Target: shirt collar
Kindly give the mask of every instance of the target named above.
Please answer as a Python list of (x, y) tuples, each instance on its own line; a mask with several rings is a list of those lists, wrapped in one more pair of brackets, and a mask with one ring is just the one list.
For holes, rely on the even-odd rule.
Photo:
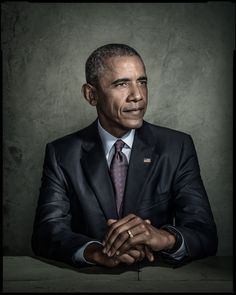
[(99, 134), (101, 138), (105, 153), (105, 154), (109, 153), (112, 147), (117, 140), (120, 139), (125, 142), (126, 146), (127, 148), (127, 146), (131, 149), (133, 144), (135, 129), (132, 129), (126, 133), (123, 137), (119, 138), (115, 137), (108, 132), (103, 128), (98, 119), (98, 128)]

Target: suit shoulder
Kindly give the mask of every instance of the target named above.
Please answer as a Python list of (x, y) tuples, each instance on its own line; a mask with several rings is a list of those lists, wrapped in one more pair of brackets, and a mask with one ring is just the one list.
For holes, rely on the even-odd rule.
[(80, 130), (75, 132), (74, 132), (55, 139), (49, 142), (49, 144), (54, 146), (67, 145), (79, 140), (79, 136)]
[(185, 149), (194, 151), (195, 149), (194, 143), (192, 138), (190, 134), (180, 131), (166, 127), (161, 126), (152, 124), (150, 123), (145, 123), (143, 133), (146, 134), (146, 138), (148, 138), (148, 141), (150, 145), (154, 145), (160, 153), (164, 153), (168, 152), (169, 153), (173, 153), (174, 155), (178, 155), (183, 150), (183, 146)]
[(53, 146), (56, 150), (63, 150), (63, 151), (72, 149), (75, 147), (78, 149), (83, 142), (87, 140), (88, 141), (91, 133), (91, 129), (92, 125), (89, 126), (72, 133), (65, 135), (50, 142), (48, 144)]

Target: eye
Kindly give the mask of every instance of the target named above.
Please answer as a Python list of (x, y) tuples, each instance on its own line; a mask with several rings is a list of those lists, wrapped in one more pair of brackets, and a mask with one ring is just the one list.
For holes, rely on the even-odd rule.
[(141, 85), (147, 85), (147, 80), (140, 80), (137, 82)]
[(121, 82), (119, 83), (118, 83), (114, 86), (117, 87), (124, 87), (128, 86), (128, 82)]

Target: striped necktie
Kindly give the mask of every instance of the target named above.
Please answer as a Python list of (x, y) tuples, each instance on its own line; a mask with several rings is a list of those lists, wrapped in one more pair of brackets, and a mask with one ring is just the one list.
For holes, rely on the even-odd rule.
[(122, 212), (122, 205), (124, 194), (126, 179), (128, 167), (128, 162), (126, 157), (122, 150), (125, 144), (122, 140), (121, 141), (120, 139), (115, 142), (114, 147), (115, 145), (115, 153), (112, 160), (110, 167), (110, 172), (114, 187), (116, 199), (116, 203), (118, 215), (121, 216)]

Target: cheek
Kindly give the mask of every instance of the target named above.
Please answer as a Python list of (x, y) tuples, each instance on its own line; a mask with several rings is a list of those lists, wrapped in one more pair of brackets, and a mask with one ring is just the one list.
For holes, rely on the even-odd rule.
[(112, 109), (112, 100), (110, 98), (106, 96), (107, 97), (103, 97), (101, 100), (100, 98), (99, 104), (99, 108), (107, 113), (111, 111)]
[(109, 116), (113, 118), (120, 118), (122, 115), (122, 111), (123, 102), (127, 101), (126, 100), (127, 94), (127, 90), (122, 92), (120, 90), (119, 93), (110, 92), (105, 95), (103, 93), (103, 96), (101, 100), (99, 102), (99, 106), (100, 110), (101, 110)]
[(103, 104), (102, 108), (105, 113), (106, 113), (108, 117), (109, 116), (114, 119), (114, 118), (118, 118), (120, 115), (120, 109), (118, 105), (117, 107), (117, 104), (110, 99), (109, 102), (105, 103), (107, 102), (103, 103)]
[(121, 108), (120, 106), (116, 104), (112, 104), (111, 107), (111, 109), (113, 116), (118, 118), (122, 115)]
[(123, 113), (121, 112), (122, 106), (122, 99), (117, 99), (116, 97), (112, 97), (111, 95), (109, 102), (107, 103), (107, 107), (114, 116), (118, 117)]

